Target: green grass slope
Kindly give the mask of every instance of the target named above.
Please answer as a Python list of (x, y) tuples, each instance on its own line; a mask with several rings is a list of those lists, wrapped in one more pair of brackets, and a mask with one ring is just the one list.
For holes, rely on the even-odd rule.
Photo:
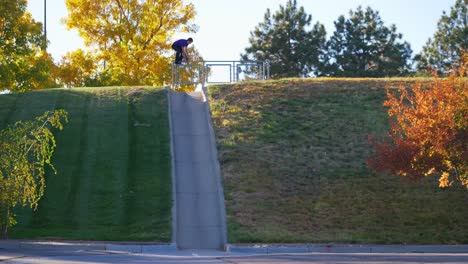
[(413, 83), (415, 79), (291, 79), (285, 80), (209, 87), (209, 95), (225, 189), (229, 236), (230, 243), (249, 242), (328, 242), (373, 243), (468, 243), (468, 201), (462, 188), (440, 189), (436, 178), (427, 178), (419, 182), (410, 182), (406, 179), (393, 176), (381, 176), (371, 173), (364, 162), (373, 152), (367, 140), (368, 133), (381, 138), (389, 129), (387, 113), (382, 103), (385, 99), (385, 86), (395, 87), (401, 83)]
[(17, 209), (18, 223), (10, 232), (12, 238), (41, 238), (103, 240), (142, 240), (168, 242), (171, 238), (171, 188), (169, 130), (167, 116), (167, 105), (166, 92), (159, 88), (110, 87), (106, 88), (56, 89), (31, 92), (22, 94), (0, 95), (0, 128), (18, 120), (31, 119), (47, 110), (62, 108), (69, 112), (69, 122), (62, 131), (56, 132), (57, 147), (53, 157), (53, 162), (58, 172), (57, 176), (48, 172), (46, 190), (37, 211), (33, 212), (29, 209)]

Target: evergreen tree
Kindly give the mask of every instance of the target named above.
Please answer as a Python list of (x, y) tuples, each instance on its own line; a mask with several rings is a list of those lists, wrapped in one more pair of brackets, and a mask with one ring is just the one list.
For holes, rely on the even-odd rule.
[(459, 66), (458, 62), (464, 52), (468, 52), (468, 0), (457, 0), (455, 4), (451, 9), (450, 13), (448, 14), (444, 11), (442, 16), (438, 23), (437, 30), (433, 37), (428, 40), (421, 53), (416, 56), (415, 59), (418, 63), (418, 69), (424, 71), (428, 69), (428, 67), (441, 73), (445, 73), (451, 70), (451, 66)]
[(241, 59), (244, 61), (252, 60), (269, 61), (271, 66), (271, 75), (273, 78), (307, 76), (318, 71), (318, 66), (325, 53), (326, 34), (323, 24), (317, 23), (310, 29), (312, 17), (306, 13), (303, 7), (298, 7), (297, 0), (289, 0), (285, 6), (280, 5), (280, 8), (273, 16), (268, 8), (264, 16), (264, 21), (257, 26), (251, 33), (251, 37), (249, 38), (250, 46), (245, 49), (245, 54), (241, 54)]
[(412, 51), (408, 42), (401, 42), (402, 34), (397, 33), (396, 26), (392, 25), (389, 27), (385, 26), (378, 12), (368, 7), (365, 11), (359, 6), (356, 11), (349, 11), (349, 18), (345, 18), (342, 14), (334, 24), (336, 28), (328, 43), (328, 62), (324, 70), (324, 75), (343, 77), (374, 77), (397, 76), (405, 75), (409, 69), (408, 59), (410, 59)]

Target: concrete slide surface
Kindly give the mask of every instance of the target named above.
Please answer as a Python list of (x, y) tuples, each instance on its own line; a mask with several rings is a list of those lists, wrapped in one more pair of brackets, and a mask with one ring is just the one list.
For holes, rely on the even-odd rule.
[(172, 148), (174, 202), (173, 215), (173, 239), (179, 249), (210, 249), (225, 250), (226, 240), (226, 222), (224, 200), (217, 152), (208, 104), (203, 91), (184, 93), (169, 91), (169, 102)]

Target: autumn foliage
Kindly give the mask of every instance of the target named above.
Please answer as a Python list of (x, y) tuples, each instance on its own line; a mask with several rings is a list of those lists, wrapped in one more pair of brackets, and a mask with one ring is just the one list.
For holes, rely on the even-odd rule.
[(368, 160), (368, 165), (377, 172), (383, 172), (410, 177), (415, 179), (433, 175), (439, 176), (439, 187), (448, 187), (457, 181), (468, 188), (468, 88), (468, 83), (465, 77), (468, 72), (468, 55), (466, 55), (459, 69), (454, 69), (451, 75), (447, 78), (441, 79), (435, 74), (434, 79), (428, 87), (423, 87), (421, 83), (416, 84), (408, 89), (402, 86), (397, 91), (387, 88), (387, 100), (383, 103), (388, 109), (391, 126), (389, 134), (389, 140), (380, 142), (373, 138), (369, 138), (375, 149), (376, 155)]
[[(196, 14), (194, 5), (180, 0), (129, 0), (125, 1), (105, 0), (96, 1), (92, 0), (65, 0), (69, 15), (64, 20), (69, 29), (77, 29), (83, 39), (88, 50), (92, 51), (94, 56), (93, 60), (100, 63), (95, 76), (108, 76), (111, 80), (103, 85), (161, 85), (170, 79), (170, 59), (172, 38), (176, 32), (195, 32), (198, 28), (191, 23)], [(84, 59), (79, 59), (78, 54), (72, 54), (64, 58), (65, 64), (65, 76), (70, 69), (73, 74), (73, 68), (91, 68)], [(72, 79), (73, 83), (67, 80), (67, 85), (79, 85), (81, 76), (76, 74), (76, 79)], [(79, 66), (68, 67), (68, 61)]]

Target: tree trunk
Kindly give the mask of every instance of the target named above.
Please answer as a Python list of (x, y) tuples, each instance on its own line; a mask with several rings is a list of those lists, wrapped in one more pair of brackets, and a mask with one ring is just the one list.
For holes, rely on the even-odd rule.
[(8, 236), (8, 227), (6, 226), (2, 226), (1, 228), (0, 226), (1, 233), (0, 238), (2, 239), (6, 239), (10, 238)]
[(463, 180), (461, 178), (459, 171), (457, 167), (454, 168), (455, 176), (455, 177), (460, 186), (464, 191), (463, 192), (465, 195), (465, 197), (468, 201), (468, 186), (463, 185)]
[(10, 216), (10, 210), (8, 206), (2, 205), (0, 202), (0, 238), (3, 239), (8, 239), (8, 231)]

